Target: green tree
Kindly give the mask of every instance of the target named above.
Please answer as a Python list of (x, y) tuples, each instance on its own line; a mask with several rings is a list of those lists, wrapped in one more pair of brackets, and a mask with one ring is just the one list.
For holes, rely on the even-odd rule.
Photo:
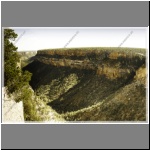
[(16, 89), (16, 82), (17, 82), (20, 75), (21, 75), (21, 71), (20, 68), (19, 68), (17, 63), (19, 63), (19, 55), (17, 53), (17, 48), (12, 42), (13, 40), (14, 42), (17, 37), (17, 34), (13, 31), (15, 30), (9, 29), (4, 29), (4, 85), (7, 86), (9, 94), (10, 93), (11, 93), (15, 91)]
[(16, 91), (21, 90), (24, 86), (28, 85), (28, 84), (31, 79), (31, 73), (27, 72), (29, 71), (22, 72), (21, 68), (19, 66), (20, 62), (20, 58), (18, 53), (17, 52), (17, 48), (12, 42), (17, 38), (17, 34), (11, 29), (5, 29), (4, 32), (4, 84), (8, 89), (8, 93), (12, 93)]

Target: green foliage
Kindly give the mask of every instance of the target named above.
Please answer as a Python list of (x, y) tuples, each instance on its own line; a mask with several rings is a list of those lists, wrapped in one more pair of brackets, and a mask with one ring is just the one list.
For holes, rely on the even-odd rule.
[(4, 32), (4, 39), (16, 40), (14, 39), (17, 38), (17, 34), (13, 31), (15, 30), (9, 29), (5, 29)]
[(36, 105), (35, 101), (34, 96), (31, 89), (30, 90), (29, 86), (25, 86), (19, 91), (17, 91), (17, 95), (18, 94), (15, 100), (17, 101), (15, 102), (23, 101), (24, 111), (24, 117), (25, 121), (39, 121), (39, 117), (38, 117), (36, 109)]
[(13, 41), (14, 41), (17, 36), (17, 34), (15, 34), (14, 30), (10, 29), (5, 29), (4, 32), (4, 82), (5, 86), (7, 86), (9, 94), (10, 93), (11, 93), (15, 91), (16, 89), (15, 85), (17, 80), (19, 80), (16, 78), (18, 78), (20, 74), (20, 70), (18, 66), (17, 65), (18, 61), (19, 63), (19, 55), (17, 53), (17, 47), (14, 46), (12, 42)]
[(34, 101), (32, 99), (32, 91), (26, 88), (24, 88), (23, 93), (21, 96), (22, 101), (23, 99), (24, 111), (24, 117), (26, 121), (37, 121), (37, 117), (36, 112)]
[(28, 84), (31, 79), (31, 73), (27, 72), (29, 71), (22, 72), (21, 69), (18, 64), (20, 63), (20, 58), (17, 52), (17, 47), (13, 45), (12, 41), (14, 41), (16, 37), (17, 39), (17, 34), (11, 29), (5, 29), (4, 32), (4, 83), (6, 87), (7, 85), (8, 93), (12, 93), (21, 89), (26, 85), (28, 85)]

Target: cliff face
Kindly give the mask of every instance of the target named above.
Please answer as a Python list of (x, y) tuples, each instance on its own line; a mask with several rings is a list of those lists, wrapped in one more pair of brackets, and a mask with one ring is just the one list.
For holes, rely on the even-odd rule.
[(67, 67), (81, 69), (92, 70), (94, 71), (96, 75), (104, 75), (108, 78), (110, 79), (114, 79), (127, 76), (132, 72), (132, 73), (144, 63), (145, 59), (144, 54), (140, 55), (139, 54), (137, 49), (137, 52), (133, 52), (132, 49), (127, 51), (127, 49), (119, 50), (116, 48), (115, 52), (112, 48), (112, 50), (107, 49), (103, 50), (88, 50), (84, 49), (68, 50), (62, 50), (38, 51), (36, 56), (35, 59), (42, 63), (58, 67)]
[(8, 97), (5, 87), (3, 87), (2, 90), (2, 121), (3, 123), (16, 122), (24, 122), (23, 104), (21, 100), (19, 103), (14, 102), (16, 101), (12, 99), (14, 98), (12, 97)]
[[(59, 113), (64, 115), (66, 120), (82, 120), (80, 121), (89, 120), (87, 121), (96, 120), (104, 120), (108, 121), (113, 119), (116, 120), (146, 120), (146, 114), (145, 112), (146, 108), (146, 101), (142, 101), (143, 107), (140, 107), (140, 99), (146, 99), (146, 94), (144, 84), (146, 76), (144, 71), (146, 67), (142, 67), (145, 63), (145, 49), (112, 48), (85, 48), (79, 49), (69, 49), (47, 50), (42, 50), (38, 51), (35, 57), (33, 62), (23, 69), (30, 71), (33, 75), (30, 83), (33, 88), (38, 96), (49, 105)], [(139, 107), (143, 111), (142, 115), (136, 116), (136, 113), (140, 113), (137, 108), (132, 118), (130, 115), (123, 115), (126, 117), (120, 117), (116, 118), (112, 115), (105, 113), (102, 117), (98, 114), (93, 118), (93, 112), (95, 112), (95, 109), (100, 109), (99, 114), (104, 114), (105, 110), (102, 108), (109, 107), (104, 103), (109, 104), (114, 108), (119, 109), (121, 116), (125, 112), (127, 112), (127, 107), (125, 107), (126, 95), (124, 94), (124, 90), (121, 89), (125, 88), (125, 91), (132, 91), (134, 86), (134, 93), (138, 92), (138, 90), (142, 91), (142, 96), (137, 97), (133, 94), (130, 95), (133, 100), (130, 100), (134, 103), (134, 98), (136, 97)], [(115, 97), (120, 89), (123, 96), (124, 97), (118, 96), (122, 101), (122, 105), (118, 105), (116, 101), (115, 102)], [(136, 89), (134, 85), (137, 84), (139, 78), (144, 80), (140, 83), (139, 82), (140, 88)], [(86, 112), (86, 108), (90, 110)], [(99, 108), (100, 105), (104, 107)], [(85, 117), (87, 113), (88, 117)], [(120, 110), (121, 106), (123, 109)], [(89, 115), (90, 111), (91, 115)]]

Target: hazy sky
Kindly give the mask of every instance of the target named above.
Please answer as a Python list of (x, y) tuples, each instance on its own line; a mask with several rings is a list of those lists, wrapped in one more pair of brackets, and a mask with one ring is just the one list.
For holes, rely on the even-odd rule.
[(121, 43), (121, 47), (131, 47), (146, 48), (146, 29), (142, 28), (13, 28), (18, 35), (18, 39), (16, 39), (16, 46), (18, 47), (18, 51), (25, 50), (35, 50), (53, 48), (62, 48), (68, 43), (67, 47), (118, 47)]

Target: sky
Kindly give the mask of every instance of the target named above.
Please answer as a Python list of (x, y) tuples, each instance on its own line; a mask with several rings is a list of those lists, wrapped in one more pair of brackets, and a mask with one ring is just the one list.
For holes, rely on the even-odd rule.
[(16, 28), (13, 28), (18, 35), (18, 37), (15, 42), (15, 44), (18, 48), (18, 51), (25, 51), (45, 49), (62, 48), (66, 46), (66, 48), (81, 47), (119, 47), (117, 46), (124, 47), (145, 48), (146, 48), (146, 29), (142, 28), (74, 28), (43, 28), (20, 28), (14, 27)]

